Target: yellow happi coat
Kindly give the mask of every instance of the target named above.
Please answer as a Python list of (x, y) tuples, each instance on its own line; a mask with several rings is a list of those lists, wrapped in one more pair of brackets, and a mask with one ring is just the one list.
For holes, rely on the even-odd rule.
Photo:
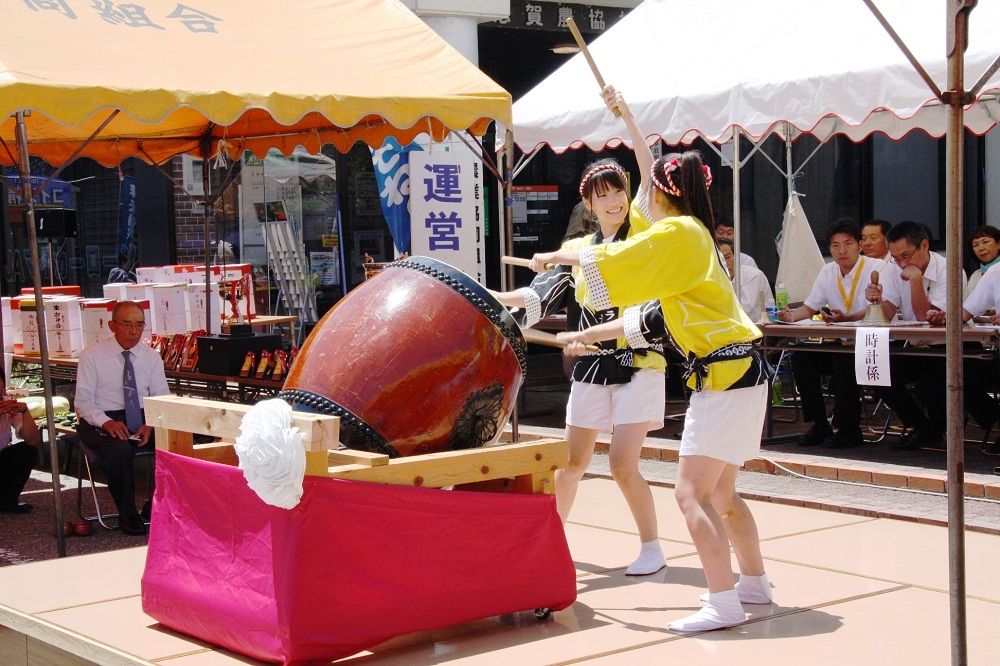
[[(697, 218), (682, 216), (663, 219), (622, 242), (592, 247), (593, 264), (588, 272), (586, 257), (581, 257), (588, 280), (604, 283), (590, 285), (591, 297), (597, 305), (625, 306), (659, 298), (667, 327), (676, 343), (685, 354), (693, 353), (700, 358), (731, 343), (748, 342), (761, 337), (761, 333), (740, 306), (727, 273), (718, 256), (714, 240), (706, 227)], [(708, 366), (708, 374), (703, 383), (706, 389), (724, 390), (741, 378), (751, 365), (751, 358), (715, 362)], [(696, 380), (692, 375), (688, 383), (693, 389)], [(592, 271), (594, 266), (599, 273), (595, 276)]]

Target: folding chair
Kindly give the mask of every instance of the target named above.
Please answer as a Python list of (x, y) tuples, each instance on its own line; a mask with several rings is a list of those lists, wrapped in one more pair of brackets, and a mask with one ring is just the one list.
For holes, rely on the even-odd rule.
[[(876, 397), (872, 391), (866, 386), (861, 386), (862, 414), (865, 424), (864, 430), (870, 434), (877, 434), (878, 436), (873, 439), (864, 439), (865, 443), (872, 444), (882, 442), (887, 436), (892, 428), (890, 426), (893, 415), (893, 410), (881, 399)], [(880, 409), (885, 409), (885, 421), (879, 426), (877, 421), (873, 427), (873, 423)], [(869, 401), (874, 402), (875, 405), (870, 414), (866, 408)], [(905, 429), (898, 434), (902, 435)]]
[[(772, 402), (772, 407), (779, 406), (773, 404), (774, 391), (776, 382), (780, 381), (780, 375), (783, 375), (788, 381), (788, 385), (791, 387), (793, 415), (792, 419), (781, 419), (772, 417), (772, 421), (790, 423), (800, 420), (800, 412), (801, 408), (797, 388), (790, 365), (790, 359), (795, 350), (783, 349), (780, 353), (777, 362), (773, 365), (774, 373), (770, 381), (770, 394), (769, 398)], [(788, 406), (783, 404), (780, 406)]]
[[(81, 441), (78, 435), (64, 435), (60, 438), (78, 450), (78, 468), (77, 511), (80, 519), (98, 523), (104, 528), (109, 530), (118, 528), (105, 523), (109, 519), (119, 518), (117, 513), (108, 513), (102, 510), (96, 488), (93, 472), (94, 466), (98, 466), (100, 459), (96, 452)], [(154, 468), (154, 450), (151, 448), (147, 450), (142, 449), (135, 451), (135, 459), (148, 459), (146, 474), (147, 478), (147, 488), (151, 486), (152, 475)], [(91, 515), (84, 515), (82, 507), (84, 492), (83, 488), (84, 472), (90, 485), (90, 493), (95, 513)]]

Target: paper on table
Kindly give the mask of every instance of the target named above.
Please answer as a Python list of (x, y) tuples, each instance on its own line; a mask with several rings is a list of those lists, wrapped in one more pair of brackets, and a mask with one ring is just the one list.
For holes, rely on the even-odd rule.
[[(885, 323), (880, 323), (878, 327), (911, 327), (930, 326), (929, 322), (923, 321), (892, 320)], [(848, 321), (846, 322), (832, 322), (831, 325), (849, 327), (866, 327), (872, 324), (861, 321)]]
[(789, 322), (778, 320), (779, 321), (768, 322), (771, 323), (783, 325), (798, 326), (818, 326), (825, 325), (825, 322), (821, 321), (814, 320), (809, 318), (793, 322)]

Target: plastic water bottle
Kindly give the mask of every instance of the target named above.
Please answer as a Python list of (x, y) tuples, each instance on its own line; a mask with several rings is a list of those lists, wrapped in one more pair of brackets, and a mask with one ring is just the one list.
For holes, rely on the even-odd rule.
[(783, 395), (783, 386), (780, 377), (775, 376), (772, 385), (772, 406), (780, 406), (784, 404)]
[(788, 294), (782, 282), (777, 282), (775, 290), (775, 303), (779, 311), (788, 307)]

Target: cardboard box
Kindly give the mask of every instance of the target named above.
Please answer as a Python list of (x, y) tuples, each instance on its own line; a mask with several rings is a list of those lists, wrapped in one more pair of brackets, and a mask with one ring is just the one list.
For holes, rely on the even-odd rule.
[(156, 283), (138, 283), (124, 282), (122, 283), (112, 283), (103, 285), (103, 292), (104, 298), (116, 300), (130, 300), (135, 301), (147, 299), (145, 290), (148, 285)]
[(25, 297), (18, 296), (9, 299), (10, 303), (12, 335), (12, 339), (15, 346), (23, 344), (23, 325), (21, 320), (20, 303)]
[(45, 324), (47, 329), (56, 330), (82, 330), (82, 320), (79, 297), (56, 297), (45, 301)]
[(0, 317), (2, 317), (3, 339), (4, 352), (12, 352), (14, 347), (14, 337), (11, 306), (11, 297), (2, 297), (0, 300)]
[[(57, 286), (44, 286), (41, 288), (43, 297), (60, 295), (69, 296), (82, 297), (82, 290), (80, 286), (76, 285), (61, 285)], [(35, 293), (33, 287), (25, 287), (21, 289), (21, 296), (33, 298)]]
[(157, 283), (144, 285), (146, 296), (151, 306), (152, 321), (147, 321), (147, 325), (151, 324), (152, 333), (163, 335), (183, 334), (190, 330), (189, 309), (187, 294), (187, 283)]
[(135, 272), (138, 283), (143, 284), (154, 283), (163, 281), (163, 274), (160, 267), (136, 267)]
[(52, 329), (47, 330), (48, 353), (53, 357), (67, 357), (74, 358), (79, 356), (84, 346), (83, 339), (82, 330), (78, 328), (68, 330), (64, 329), (60, 330)]
[(82, 330), (84, 347), (95, 344), (114, 336), (108, 324), (116, 301), (108, 299), (82, 299), (80, 302)]
[[(78, 357), (83, 348), (83, 337), (81, 328), (68, 330), (64, 329), (47, 329), (46, 334), (48, 353), (51, 357)], [(36, 330), (29, 330), (24, 333), (23, 352), (26, 355), (36, 356), (41, 354), (40, 339), (40, 333)]]
[(34, 298), (21, 297), (18, 303), (22, 337), (26, 337), (28, 333), (37, 333), (38, 329), (38, 325), (36, 313), (36, 303)]
[(189, 284), (187, 292), (189, 319), (191, 330), (205, 330), (214, 335), (221, 333), (221, 323), (222, 301), (219, 295), (218, 282), (213, 282), (210, 287), (211, 305), (210, 322), (205, 322), (206, 308), (205, 285), (197, 282)]
[(162, 281), (167, 282), (182, 282), (191, 284), (200, 280), (204, 284), (204, 271), (196, 272), (197, 266), (194, 264), (179, 264), (177, 265), (169, 265), (163, 267)]

